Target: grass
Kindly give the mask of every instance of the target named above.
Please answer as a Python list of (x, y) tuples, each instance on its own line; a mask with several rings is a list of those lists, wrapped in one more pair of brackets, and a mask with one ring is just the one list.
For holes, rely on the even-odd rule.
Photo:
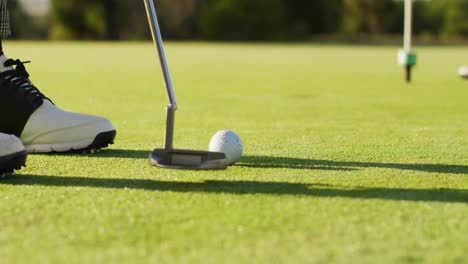
[(14, 263), (332, 263), (463, 263), (467, 261), (468, 225), (468, 83), (457, 77), (455, 71), (459, 65), (468, 64), (468, 49), (460, 47), (432, 47), (418, 48), (420, 63), (414, 72), (414, 84), (404, 84), (402, 70), (396, 64), (396, 47), (384, 47), (240, 44), (171, 43), (167, 51), (180, 106), (176, 123), (176, 147), (206, 149), (210, 138), (219, 129), (232, 129), (242, 136), (246, 153), (240, 163), (224, 171), (182, 171), (153, 168), (148, 165), (147, 157), (151, 149), (162, 145), (166, 99), (153, 47), (150, 43), (40, 43), (11, 42), (7, 45), (8, 55), (34, 61), (28, 67), (36, 84), (62, 108), (110, 117), (119, 130), (118, 140), (110, 149), (94, 155), (30, 155), (27, 167), (15, 176), (0, 182), (0, 239), (2, 262)]

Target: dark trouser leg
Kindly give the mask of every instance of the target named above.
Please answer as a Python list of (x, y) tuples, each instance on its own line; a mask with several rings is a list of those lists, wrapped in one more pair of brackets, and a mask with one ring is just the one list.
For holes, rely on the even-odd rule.
[(0, 0), (0, 49), (1, 47), (1, 41), (9, 37), (11, 33), (10, 26), (10, 17), (7, 5), (7, 0)]

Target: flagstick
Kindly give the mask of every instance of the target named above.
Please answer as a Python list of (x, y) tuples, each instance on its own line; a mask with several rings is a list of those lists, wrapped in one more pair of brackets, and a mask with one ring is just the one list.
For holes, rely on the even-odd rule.
[(408, 53), (411, 52), (411, 46), (412, 26), (412, 0), (405, 0), (405, 13), (404, 32), (404, 51)]
[[(412, 24), (412, 0), (405, 0), (405, 12), (404, 33), (404, 50), (408, 55), (411, 51)], [(405, 77), (406, 81), (410, 82), (411, 80), (411, 70), (412, 66), (409, 65), (405, 67)]]

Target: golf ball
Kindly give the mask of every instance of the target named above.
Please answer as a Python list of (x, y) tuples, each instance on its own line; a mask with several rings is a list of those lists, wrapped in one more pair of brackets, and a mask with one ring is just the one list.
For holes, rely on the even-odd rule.
[(468, 78), (468, 66), (463, 66), (458, 69), (458, 74), (463, 78)]
[(232, 131), (227, 130), (223, 130), (217, 132), (212, 138), (209, 145), (209, 151), (220, 152), (225, 153), (226, 157), (226, 164), (231, 165), (239, 161), (242, 155), (243, 149), (242, 141), (238, 135)]

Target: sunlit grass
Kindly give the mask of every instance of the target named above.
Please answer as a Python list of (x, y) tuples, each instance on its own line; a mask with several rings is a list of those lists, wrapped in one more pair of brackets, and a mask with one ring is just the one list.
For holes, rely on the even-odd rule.
[(0, 182), (0, 217), (2, 224), (0, 231), (0, 263), (138, 263), (142, 262), (239, 263), (462, 263), (467, 260), (468, 196), (468, 82), (456, 77), (457, 66), (468, 63), (468, 48), (445, 47), (417, 49), (421, 62), (414, 71), (414, 83), (403, 83), (403, 72), (396, 64), (397, 47), (365, 47), (294, 45), (169, 43), (167, 51), (180, 106), (176, 123), (176, 147), (206, 149), (210, 138), (217, 130), (230, 129), (241, 135), (245, 145), (245, 156), (238, 164), (224, 171), (177, 171), (149, 167), (147, 157), (152, 148), (162, 146), (166, 97), (154, 49), (151, 43), (36, 43), (6, 42), (7, 55), (34, 61), (28, 66), (34, 82), (59, 106), (69, 110), (106, 116), (114, 122), (119, 132), (115, 146), (94, 155), (30, 155), (27, 168), (18, 175)]

